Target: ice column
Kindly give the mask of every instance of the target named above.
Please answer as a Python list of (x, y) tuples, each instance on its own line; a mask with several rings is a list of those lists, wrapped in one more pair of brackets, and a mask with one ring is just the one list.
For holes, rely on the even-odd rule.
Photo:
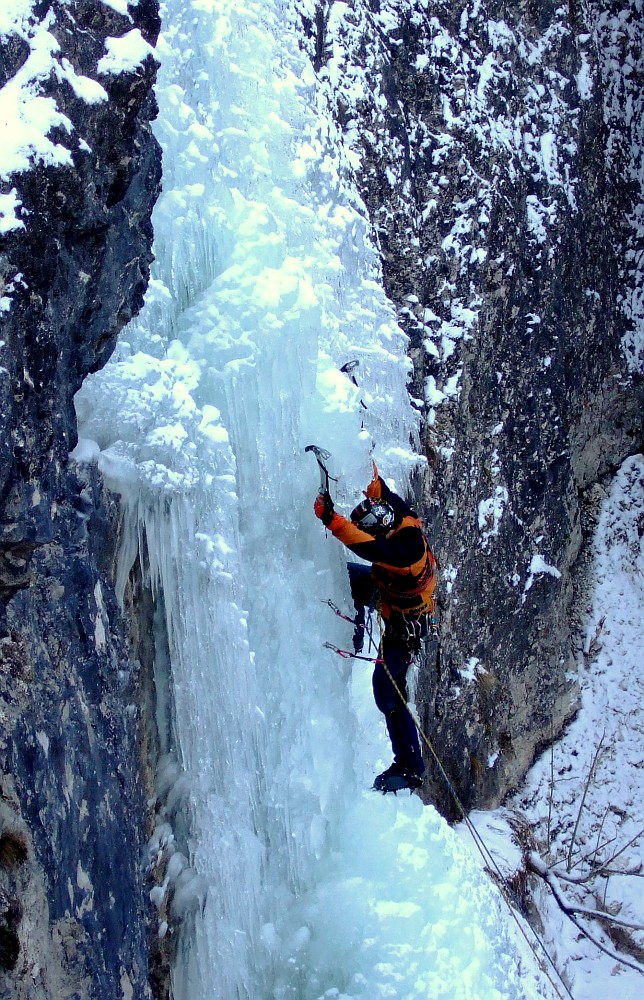
[[(201, 905), (201, 883), (208, 889), (193, 941), (176, 972), (175, 993), (180, 998), (272, 996), (270, 983), (305, 940), (289, 916), (294, 898), (311, 886), (347, 791), (353, 784), (348, 672), (321, 648), (323, 638), (337, 638), (337, 623), (320, 599), (347, 588), (342, 560), (311, 516), (318, 469), (303, 448), (312, 441), (332, 448), (341, 491), (350, 497), (368, 477), (374, 441), (381, 455), (394, 443), (389, 472), (403, 475), (414, 461), (408, 450), (414, 420), (406, 393), (405, 342), (382, 291), (360, 204), (348, 195), (339, 139), (318, 105), (323, 102), (283, 4), (198, 1), (165, 4), (158, 93), (160, 112), (157, 130), (164, 152), (164, 188), (154, 216), (156, 261), (144, 312), (124, 333), (112, 363), (87, 383), (77, 399), (84, 454), (95, 452), (110, 484), (123, 494), (125, 536), (144, 538), (154, 583), (163, 593), (170, 649), (177, 747), (190, 783), (192, 865), (204, 881), (178, 884), (175, 907)], [(338, 368), (353, 357), (360, 361), (360, 389)]]

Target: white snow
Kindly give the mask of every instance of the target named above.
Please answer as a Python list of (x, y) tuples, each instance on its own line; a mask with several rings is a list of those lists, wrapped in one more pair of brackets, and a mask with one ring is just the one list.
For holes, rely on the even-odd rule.
[[(71, 152), (60, 143), (49, 141), (48, 134), (56, 126), (61, 126), (69, 132), (72, 128), (70, 120), (58, 110), (54, 100), (39, 93), (39, 83), (48, 77), (55, 65), (59, 44), (47, 28), (51, 20), (48, 16), (42, 23), (26, 26), (17, 18), (13, 23), (28, 41), (31, 51), (24, 64), (0, 91), (0, 124), (3, 134), (3, 141), (0, 147), (0, 178), (7, 179), (12, 174), (28, 169), (34, 161), (48, 165), (71, 165)], [(30, 11), (21, 4), (18, 12), (24, 19)]]
[(14, 187), (8, 194), (0, 194), (0, 233), (5, 233), (13, 229), (24, 228), (24, 222), (16, 216), (16, 210), (20, 207), (21, 203), (17, 195), (17, 191)]
[(107, 38), (104, 45), (108, 53), (100, 59), (97, 65), (97, 70), (99, 74), (111, 75), (132, 72), (149, 56), (154, 56), (154, 49), (143, 37), (139, 29), (135, 28), (121, 36)]
[(586, 52), (581, 52), (581, 69), (575, 78), (581, 100), (590, 100), (593, 90), (593, 81), (591, 69)]
[[(603, 505), (595, 540), (594, 588), (580, 661), (581, 709), (564, 736), (534, 767), (522, 788), (508, 805), (510, 810), (520, 810), (533, 830), (541, 855), (561, 881), (562, 892), (569, 901), (588, 910), (607, 909), (622, 920), (643, 926), (641, 877), (644, 866), (642, 735), (644, 728), (644, 676), (642, 669), (644, 586), (644, 456), (638, 455), (624, 462)], [(642, 974), (605, 955), (583, 938), (563, 915), (545, 889), (537, 897), (546, 928), (547, 944), (561, 971), (567, 974), (575, 1000), (598, 1000), (618, 994), (621, 1000), (638, 1000), (642, 995)], [(605, 946), (614, 949), (601, 921), (586, 918), (582, 921)], [(608, 866), (616, 874), (583, 881), (594, 864), (605, 864), (616, 854), (616, 860)], [(644, 932), (629, 931), (636, 947), (644, 948)], [(598, 758), (584, 797), (584, 790), (597, 750)], [(582, 880), (576, 884), (563, 880), (568, 875)], [(567, 860), (572, 848), (571, 869)]]
[(539, 552), (532, 555), (528, 569), (528, 573), (524, 587), (524, 591), (522, 597), (522, 602), (525, 602), (527, 593), (531, 588), (537, 576), (545, 574), (557, 579), (561, 579), (561, 572), (555, 567), (547, 562), (547, 561)]
[(492, 496), (479, 502), (478, 509), (478, 526), (481, 533), (481, 545), (484, 550), (489, 547), (490, 539), (498, 535), (499, 527), (508, 498), (508, 490), (503, 486), (497, 485)]
[(537, 553), (531, 559), (529, 571), (532, 576), (545, 573), (557, 578), (561, 577), (560, 571), (553, 566), (547, 563), (543, 556)]
[(35, 0), (4, 0), (0, 13), (0, 36), (7, 35), (13, 31), (22, 29), (27, 21), (33, 6)]
[(131, 19), (128, 8), (137, 6), (139, 0), (100, 0), (104, 5)]
[(554, 223), (556, 216), (556, 211), (553, 205), (546, 206), (534, 195), (528, 195), (526, 199), (526, 207), (528, 230), (534, 237), (537, 242), (541, 244), (546, 244), (548, 237), (548, 225)]
[(77, 97), (89, 104), (94, 104), (104, 102), (108, 97), (107, 93), (101, 84), (89, 77), (76, 73), (68, 59), (64, 58), (60, 60), (60, 68), (57, 73), (61, 79), (66, 79), (74, 91)]

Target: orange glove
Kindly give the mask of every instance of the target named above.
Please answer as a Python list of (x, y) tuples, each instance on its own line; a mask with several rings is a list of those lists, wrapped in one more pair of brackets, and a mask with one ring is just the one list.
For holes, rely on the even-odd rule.
[(381, 487), (378, 469), (374, 460), (372, 458), (373, 474), (373, 479), (369, 484), (365, 492), (365, 496), (372, 499), (381, 499)]
[(314, 511), (317, 518), (321, 520), (327, 528), (332, 521), (334, 514), (334, 507), (330, 495), (327, 493), (318, 495), (314, 503)]

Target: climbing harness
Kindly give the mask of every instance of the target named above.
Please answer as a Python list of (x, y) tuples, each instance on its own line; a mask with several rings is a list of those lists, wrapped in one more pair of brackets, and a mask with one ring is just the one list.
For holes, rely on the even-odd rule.
[[(396, 612), (387, 620), (386, 624), (390, 633), (400, 637), (410, 646), (416, 657), (420, 654), (421, 647), (439, 639), (438, 627), (434, 615), (433, 600), (430, 607), (426, 607), (426, 610), (412, 616)], [(383, 619), (379, 616), (382, 631)]]
[[(438, 564), (423, 534), (424, 554), (410, 566), (402, 567), (381, 562), (373, 563), (372, 575), (375, 582), (381, 589), (383, 606), (394, 612), (412, 617), (416, 617), (426, 610), (434, 610), (433, 595), (436, 584), (436, 572)], [(396, 529), (396, 533), (405, 527), (421, 527), (419, 519), (414, 517), (405, 517)]]

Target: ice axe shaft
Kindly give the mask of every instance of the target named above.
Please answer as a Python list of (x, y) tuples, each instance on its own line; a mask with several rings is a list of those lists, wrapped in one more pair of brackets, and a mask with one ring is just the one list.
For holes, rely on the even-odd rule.
[(319, 467), (321, 480), (320, 485), (320, 493), (330, 495), (329, 485), (330, 481), (337, 482), (337, 479), (331, 477), (325, 464), (332, 457), (330, 452), (315, 445), (310, 445), (305, 448), (305, 452), (311, 452), (314, 454)]

